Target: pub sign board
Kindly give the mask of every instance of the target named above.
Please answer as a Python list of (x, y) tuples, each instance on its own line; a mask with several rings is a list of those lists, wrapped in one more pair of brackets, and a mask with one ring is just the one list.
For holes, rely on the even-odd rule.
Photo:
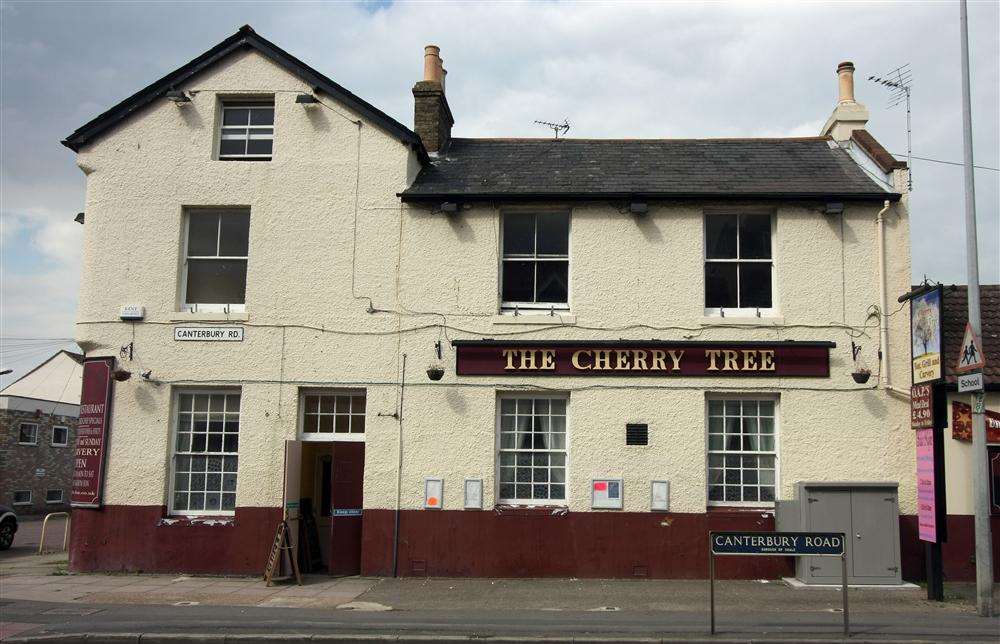
[(711, 537), (711, 555), (746, 555), (791, 556), (842, 556), (845, 551), (845, 535), (841, 533), (797, 532), (712, 532)]
[(942, 379), (942, 289), (940, 285), (910, 299), (912, 359), (912, 380), (914, 384), (936, 382)]
[(456, 348), (456, 374), (462, 376), (488, 375), (585, 376), (673, 376), (742, 377), (749, 376), (772, 377), (829, 377), (829, 350), (837, 345), (832, 342), (704, 342), (666, 341), (528, 341), (514, 342), (457, 340), (452, 343)]
[(113, 389), (112, 371), (114, 366), (114, 358), (90, 358), (84, 360), (80, 407), (74, 456), (73, 482), (70, 498), (70, 506), (81, 508), (101, 508), (105, 469), (106, 453)]

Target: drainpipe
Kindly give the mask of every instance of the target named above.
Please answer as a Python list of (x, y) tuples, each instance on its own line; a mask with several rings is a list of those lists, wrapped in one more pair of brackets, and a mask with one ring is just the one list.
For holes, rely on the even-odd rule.
[(885, 226), (885, 215), (890, 208), (890, 202), (886, 200), (883, 207), (876, 215), (879, 292), (880, 310), (879, 346), (881, 366), (880, 370), (881, 382), (883, 388), (890, 392), (909, 398), (909, 392), (892, 386), (890, 377), (889, 362), (888, 317), (887, 288), (885, 240), (884, 232)]

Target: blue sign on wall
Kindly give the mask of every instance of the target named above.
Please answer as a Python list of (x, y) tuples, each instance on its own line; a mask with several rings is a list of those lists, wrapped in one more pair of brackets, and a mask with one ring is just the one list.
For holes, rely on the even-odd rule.
[(334, 516), (362, 516), (362, 509), (354, 509), (334, 508), (333, 511)]
[(844, 554), (845, 538), (843, 533), (770, 532), (712, 532), (711, 537), (712, 555), (769, 555), (806, 556), (840, 556)]

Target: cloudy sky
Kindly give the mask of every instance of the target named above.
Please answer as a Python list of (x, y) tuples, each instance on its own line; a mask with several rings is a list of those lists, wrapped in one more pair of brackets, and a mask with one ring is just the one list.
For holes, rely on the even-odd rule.
[[(569, 120), (576, 137), (749, 137), (817, 134), (836, 101), (835, 67), (840, 60), (853, 60), (858, 68), (857, 98), (871, 110), (870, 131), (893, 153), (906, 153), (905, 110), (886, 110), (887, 91), (863, 79), (909, 62), (913, 71), (913, 154), (957, 163), (962, 160), (962, 139), (958, 4), (953, 2), (701, 3), (428, 3), (52, 2), (22, 3), (5, 0), (0, 6), (0, 199), (2, 258), (0, 281), (0, 361), (17, 376), (73, 335), (82, 227), (71, 220), (84, 204), (84, 178), (60, 140), (84, 122), (219, 42), (246, 24), (406, 124), (412, 124), (412, 83), (422, 75), (422, 46), (431, 42), (442, 46), (457, 136), (548, 136), (533, 120)], [(962, 167), (915, 160), (912, 205), (913, 279), (965, 282)], [(998, 118), (1000, 2), (969, 2), (976, 163), (994, 168), (1000, 166)], [(1000, 282), (999, 172), (976, 170), (981, 274), (983, 282)]]

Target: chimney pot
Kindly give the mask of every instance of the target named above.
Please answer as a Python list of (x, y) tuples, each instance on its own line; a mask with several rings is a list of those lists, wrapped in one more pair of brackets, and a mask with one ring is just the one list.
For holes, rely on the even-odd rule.
[(433, 45), (425, 45), (424, 62), (424, 80), (427, 81), (442, 83), (443, 71), (443, 65), (440, 56), (440, 47)]
[(845, 61), (839, 64), (837, 68), (837, 72), (839, 79), (839, 104), (856, 103), (854, 92), (854, 74), (855, 68), (853, 62)]

